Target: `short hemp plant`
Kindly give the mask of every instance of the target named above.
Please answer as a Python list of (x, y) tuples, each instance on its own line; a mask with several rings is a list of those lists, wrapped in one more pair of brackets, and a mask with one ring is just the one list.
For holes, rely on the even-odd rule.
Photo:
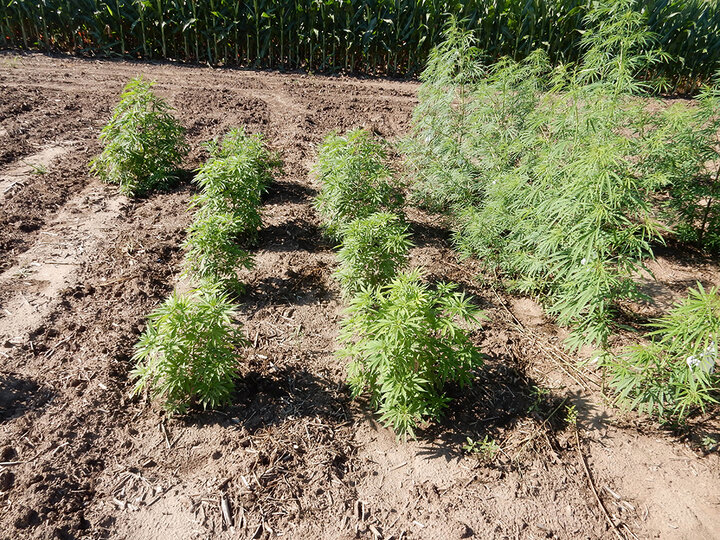
[(342, 323), (341, 339), (345, 347), (336, 354), (342, 358), (349, 358), (348, 377), (353, 396), (368, 393), (372, 405), (378, 408), (381, 422), (393, 428), (399, 436), (414, 436), (414, 431), (421, 422), (427, 419), (437, 419), (451, 400), (444, 393), (445, 384), (452, 381), (465, 385), (471, 383), (473, 370), (481, 365), (483, 358), (459, 323), (477, 324), (482, 315), (462, 293), (457, 292), (452, 284), (438, 284), (434, 289), (422, 282), (420, 271), (399, 272), (385, 287), (364, 289), (351, 300), (346, 319)]
[(172, 114), (172, 108), (162, 99), (151, 91), (153, 84), (138, 76), (127, 84), (109, 122), (102, 130), (99, 137), (105, 148), (90, 164), (91, 171), (104, 182), (118, 184), (121, 192), (130, 196), (143, 195), (156, 188), (166, 188), (177, 180), (177, 167), (188, 150), (184, 138), (185, 130)]
[(393, 279), (398, 269), (404, 267), (407, 262), (408, 251), (412, 245), (407, 228), (398, 215), (387, 213), (377, 213), (353, 221), (342, 231), (343, 243), (337, 255), (341, 265), (335, 275), (339, 281), (344, 295), (348, 297), (366, 287), (376, 287), (385, 285)]
[(363, 218), (375, 213), (385, 211), (392, 212), (400, 208), (403, 203), (402, 195), (398, 185), (386, 163), (387, 157), (386, 148), (382, 143), (375, 141), (367, 131), (359, 129), (350, 132), (344, 136), (333, 134), (326, 137), (320, 149), (315, 173), (322, 186), (320, 194), (316, 198), (315, 205), (327, 234), (336, 241), (341, 239), (343, 229), (357, 218)]
[(718, 405), (720, 398), (720, 374), (718, 368), (718, 345), (720, 337), (720, 295), (716, 288), (706, 291), (699, 283), (697, 289), (690, 290), (688, 297), (677, 304), (669, 314), (652, 323), (652, 331), (647, 334), (648, 342), (628, 348), (617, 358), (606, 364), (611, 376), (610, 384), (616, 393), (616, 399), (625, 406), (657, 415), (662, 422), (682, 422), (695, 410), (703, 410), (709, 405)]
[(148, 317), (148, 327), (135, 347), (134, 359), (137, 364), (131, 375), (137, 380), (134, 392), (139, 393), (148, 388), (151, 396), (161, 401), (165, 409), (171, 413), (184, 413), (192, 405), (201, 405), (204, 409), (216, 407), (229, 402), (237, 372), (237, 349), (246, 345), (246, 341), (238, 327), (233, 323), (236, 313), (227, 296), (216, 287), (208, 286), (183, 294), (174, 293), (155, 311)]

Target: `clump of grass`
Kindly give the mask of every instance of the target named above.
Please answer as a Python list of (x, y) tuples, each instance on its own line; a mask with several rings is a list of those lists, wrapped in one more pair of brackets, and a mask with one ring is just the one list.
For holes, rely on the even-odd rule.
[(118, 184), (121, 192), (130, 196), (146, 194), (153, 189), (167, 187), (177, 180), (177, 167), (188, 150), (184, 140), (185, 130), (172, 114), (172, 108), (162, 99), (151, 91), (153, 84), (138, 76), (127, 84), (109, 122), (101, 131), (100, 139), (104, 146), (102, 153), (91, 161), (90, 168), (103, 182)]

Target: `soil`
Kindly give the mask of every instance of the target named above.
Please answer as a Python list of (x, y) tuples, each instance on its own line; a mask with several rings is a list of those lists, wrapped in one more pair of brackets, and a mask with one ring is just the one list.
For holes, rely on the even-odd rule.
[[(121, 539), (228, 538), (613, 538), (720, 538), (720, 462), (717, 451), (703, 451), (705, 437), (720, 440), (717, 412), (697, 417), (683, 433), (662, 430), (650, 420), (609, 407), (602, 394), (599, 375), (591, 365), (582, 368), (560, 348), (564, 334), (532, 299), (508, 296), (481, 279), (478, 262), (457, 259), (442, 219), (409, 208), (415, 244), (411, 263), (425, 267), (428, 281), (451, 280), (476, 298), (489, 320), (471, 336), (488, 357), (470, 389), (449, 388), (454, 401), (442, 422), (422, 428), (416, 441), (401, 441), (379, 424), (363, 400), (351, 400), (345, 382), (345, 366), (334, 355), (343, 303), (332, 275), (336, 262), (333, 245), (322, 237), (312, 203), (318, 187), (310, 172), (318, 144), (329, 131), (365, 127), (389, 139), (406, 133), (418, 90), (415, 82), (327, 77), (5, 53), (0, 55), (0, 525), (0, 538), (117, 538)], [(130, 200), (89, 175), (87, 161), (100, 150), (97, 138), (126, 81), (139, 73), (153, 80), (187, 129), (191, 152), (183, 166), (188, 178), (206, 156), (200, 144), (238, 125), (263, 134), (285, 162), (263, 203), (263, 228), (255, 251), (256, 267), (241, 274), (247, 289), (238, 299), (241, 321), (251, 343), (237, 358), (240, 377), (231, 407), (170, 418), (144, 396), (131, 396), (132, 351), (147, 316), (178, 284), (192, 185), (186, 180), (170, 191)], [(656, 260), (646, 286), (659, 302), (637, 309), (637, 317), (651, 316), (682, 295), (697, 280), (720, 285), (718, 262), (669, 250)], [(463, 450), (468, 438), (481, 442), (487, 435), (501, 447), (494, 458)], [(577, 426), (568, 420), (567, 406), (577, 407)]]

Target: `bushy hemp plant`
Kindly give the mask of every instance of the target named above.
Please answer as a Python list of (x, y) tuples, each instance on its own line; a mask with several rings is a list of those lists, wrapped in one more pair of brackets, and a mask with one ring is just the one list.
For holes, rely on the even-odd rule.
[(650, 119), (651, 127), (647, 128), (646, 141), (649, 157), (646, 163), (648, 169), (666, 175), (668, 197), (666, 218), (681, 242), (690, 243), (711, 252), (720, 252), (720, 71), (716, 78), (716, 85), (704, 87), (697, 97), (692, 107), (682, 102), (669, 107), (660, 115), (655, 115)]
[(399, 187), (387, 165), (387, 154), (384, 144), (375, 141), (367, 131), (358, 128), (344, 136), (333, 134), (327, 136), (320, 149), (315, 173), (322, 186), (320, 194), (316, 198), (315, 205), (328, 235), (336, 240), (340, 240), (342, 229), (355, 219), (366, 217), (374, 213), (384, 211), (394, 211), (402, 207), (403, 199)]
[(249, 252), (242, 248), (239, 242), (243, 234), (247, 232), (247, 225), (234, 214), (228, 212), (208, 213), (204, 212), (199, 214), (187, 230), (187, 235), (183, 246), (186, 251), (185, 258), (185, 273), (191, 276), (200, 282), (210, 281), (223, 285), (232, 290), (239, 291), (242, 286), (237, 279), (236, 271), (240, 268), (249, 269), (253, 267), (253, 257)]
[[(651, 242), (660, 238), (662, 229), (655, 219), (650, 197), (667, 179), (660, 172), (647, 173), (645, 147), (635, 142), (639, 109), (634, 94), (643, 90), (631, 76), (650, 62), (643, 46), (649, 38), (639, 18), (626, 16), (629, 4), (623, 0), (624, 9), (603, 10), (603, 29), (589, 33), (587, 59), (583, 67), (563, 66), (552, 69), (544, 52), (536, 52), (520, 63), (506, 58), (486, 69), (484, 77), (477, 77), (481, 67), (466, 67), (477, 54), (458, 28), (448, 28), (448, 46), (467, 50), (431, 56), (431, 61), (445, 57), (464, 58), (454, 66), (468, 70), (465, 89), (443, 74), (442, 66), (428, 65), (410, 139), (405, 146), (421, 198), (442, 203), (456, 220), (456, 241), (463, 254), (480, 256), (487, 264), (498, 267), (507, 286), (526, 293), (538, 294), (559, 323), (574, 328), (568, 343), (573, 348), (588, 343), (605, 348), (614, 326), (614, 313), (619, 300), (640, 296), (633, 278), (647, 257), (652, 257)], [(443, 168), (454, 167), (454, 173), (433, 172), (431, 163), (444, 163)], [(433, 129), (432, 125), (455, 126), (455, 130)], [(590, 25), (599, 20), (594, 16), (587, 19)]]
[(347, 310), (347, 318), (342, 322), (341, 339), (345, 347), (336, 354), (341, 358), (349, 358), (348, 378), (354, 397), (367, 392), (373, 406), (379, 409), (381, 421), (403, 436), (414, 436), (414, 430), (421, 421), (438, 417), (450, 401), (444, 392), (445, 382), (456, 381), (462, 385), (471, 382), (473, 369), (482, 364), (482, 356), (458, 322), (477, 323), (482, 315), (462, 293), (456, 292), (452, 284), (439, 284), (435, 290), (422, 282), (419, 271), (399, 272), (390, 283), (382, 287), (364, 289), (353, 297)]
[(177, 166), (187, 152), (187, 146), (184, 140), (185, 130), (172, 114), (172, 108), (162, 99), (151, 91), (153, 84), (138, 76), (127, 84), (109, 122), (101, 131), (100, 138), (105, 148), (91, 163), (91, 171), (105, 182), (118, 184), (121, 192), (131, 196), (145, 194), (153, 189), (166, 187), (177, 179)]
[(720, 397), (720, 373), (718, 369), (718, 346), (720, 335), (720, 295), (715, 287), (707, 291), (698, 283), (698, 288), (690, 291), (688, 297), (677, 304), (672, 311), (652, 324), (653, 330), (647, 334), (648, 342), (631, 347), (608, 365), (611, 378), (610, 384), (617, 394), (617, 400), (626, 406), (657, 415), (662, 421), (682, 421), (695, 410), (702, 409), (711, 404), (717, 404)]
[(200, 405), (204, 408), (213, 408), (229, 402), (237, 373), (237, 349), (247, 344), (235, 322), (235, 308), (218, 288), (205, 287), (181, 295), (174, 293), (156, 310), (148, 318), (148, 326), (136, 346), (134, 358), (137, 364), (131, 375), (138, 380), (134, 390), (136, 394), (147, 388), (153, 398), (161, 400), (165, 409), (172, 413), (184, 413), (191, 405)]
[(397, 270), (406, 265), (408, 252), (412, 244), (406, 226), (397, 215), (388, 213), (376, 213), (364, 218), (358, 218), (345, 227), (342, 232), (343, 242), (338, 253), (340, 266), (335, 275), (339, 280), (344, 296), (350, 296), (365, 288), (372, 288), (385, 285), (395, 277)]
[(220, 140), (211, 141), (207, 146), (210, 152), (210, 158), (199, 170), (194, 180), (202, 191), (192, 200), (191, 207), (197, 209), (194, 222), (189, 226), (184, 246), (186, 250), (185, 273), (201, 281), (209, 280), (221, 283), (235, 290), (241, 287), (236, 278), (236, 271), (239, 267), (252, 268), (252, 256), (243, 247), (255, 240), (261, 223), (260, 209), (261, 196), (272, 178), (272, 170), (280, 164), (277, 157), (266, 149), (261, 135), (249, 136), (241, 129), (232, 129)]
[(210, 153), (208, 161), (199, 169), (194, 181), (202, 190), (192, 203), (200, 208), (200, 213), (229, 212), (238, 217), (237, 222), (245, 224), (245, 234), (249, 240), (253, 240), (261, 223), (259, 208), (261, 197), (272, 180), (273, 170), (281, 164), (278, 157), (268, 150), (261, 135), (247, 135), (242, 127), (230, 130), (222, 139), (210, 141), (206, 146)]

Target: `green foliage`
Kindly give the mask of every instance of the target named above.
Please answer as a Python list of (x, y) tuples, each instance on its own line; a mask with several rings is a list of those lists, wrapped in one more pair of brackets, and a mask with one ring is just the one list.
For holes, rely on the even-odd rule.
[(340, 239), (344, 228), (356, 219), (367, 217), (377, 212), (398, 210), (402, 205), (402, 196), (398, 186), (386, 164), (387, 157), (385, 147), (381, 143), (374, 141), (371, 135), (365, 130), (357, 129), (344, 136), (333, 134), (327, 136), (321, 146), (315, 171), (317, 178), (322, 184), (321, 193), (316, 197), (315, 205), (328, 235), (336, 239)]
[(680, 241), (694, 244), (711, 252), (720, 252), (720, 90), (706, 86), (702, 91), (693, 106), (682, 103), (675, 104), (665, 110), (663, 114), (652, 117), (648, 129), (647, 142), (649, 158), (646, 162), (648, 169), (666, 176), (669, 195), (667, 205), (669, 213), (666, 217), (673, 226)]
[(261, 135), (247, 136), (242, 128), (230, 130), (220, 141), (211, 141), (207, 146), (211, 156), (199, 170), (194, 180), (201, 190), (200, 194), (193, 199), (193, 206), (199, 207), (197, 219), (206, 219), (213, 214), (222, 213), (232, 214), (235, 218), (235, 235), (248, 241), (255, 240), (261, 221), (259, 210), (262, 194), (272, 180), (272, 170), (280, 164), (278, 157), (269, 152), (265, 146)]
[[(588, 62), (579, 68), (551, 69), (546, 55), (538, 51), (519, 63), (508, 58), (498, 62), (479, 78), (480, 67), (472, 61), (477, 55), (467, 34), (451, 26), (448, 30), (448, 46), (457, 47), (455, 68), (467, 71), (467, 76), (447, 75), (447, 69), (430, 64), (424, 79), (411, 137), (405, 146), (420, 198), (450, 210), (456, 219), (456, 241), (460, 250), (499, 268), (510, 289), (543, 296), (548, 311), (557, 317), (559, 323), (574, 328), (568, 343), (573, 348), (589, 342), (604, 348), (613, 329), (613, 314), (619, 300), (639, 297), (633, 277), (642, 266), (643, 259), (652, 255), (650, 243), (660, 238), (661, 229), (654, 217), (650, 196), (667, 178), (659, 172), (648, 173), (645, 163), (646, 147), (637, 143), (639, 108), (631, 93), (642, 89), (632, 83), (631, 74), (647, 64), (635, 58), (633, 50), (650, 38), (634, 17), (626, 22), (627, 9), (603, 11), (603, 28), (588, 37)], [(446, 51), (431, 58), (440, 62), (451, 54)], [(623, 33), (619, 41), (607, 29)], [(603, 55), (601, 38), (609, 40)]]
[(386, 213), (378, 213), (352, 221), (342, 232), (343, 242), (338, 257), (341, 265), (335, 275), (340, 282), (344, 294), (349, 297), (363, 289), (386, 285), (394, 278), (398, 269), (404, 267), (407, 262), (408, 251), (411, 246), (407, 227), (397, 215)]
[(717, 370), (718, 346), (720, 335), (720, 296), (716, 288), (706, 291), (699, 283), (696, 291), (691, 289), (687, 298), (676, 305), (671, 312), (653, 323), (653, 330), (647, 334), (649, 342), (631, 347), (618, 357), (609, 360), (606, 366), (611, 376), (610, 384), (617, 393), (617, 400), (629, 407), (655, 414), (663, 421), (673, 420), (682, 421), (697, 408), (703, 409), (710, 404), (717, 404), (720, 396), (720, 374)]
[(342, 326), (341, 339), (345, 347), (337, 353), (340, 358), (349, 358), (349, 382), (354, 396), (368, 392), (373, 406), (379, 409), (381, 421), (390, 426), (399, 434), (413, 436), (418, 423), (427, 418), (437, 419), (450, 400), (442, 391), (446, 382), (455, 381), (464, 386), (472, 380), (472, 369), (482, 364), (482, 357), (458, 322), (477, 323), (481, 315), (464, 295), (455, 291), (452, 284), (439, 284), (435, 290), (421, 282), (418, 270), (399, 273), (386, 287), (364, 289), (352, 299)]
[(152, 189), (166, 187), (176, 180), (176, 167), (188, 150), (184, 140), (184, 129), (172, 115), (172, 109), (165, 101), (153, 94), (151, 89), (154, 83), (145, 81), (141, 76), (131, 80), (126, 86), (110, 121), (101, 131), (100, 138), (104, 145), (103, 152), (91, 162), (91, 171), (105, 182), (118, 184), (122, 193), (132, 196), (145, 194)]
[(137, 344), (134, 359), (137, 364), (131, 376), (138, 379), (135, 388), (136, 394), (148, 388), (153, 398), (160, 399), (167, 410), (172, 413), (182, 413), (196, 403), (205, 408), (213, 408), (228, 402), (233, 391), (237, 365), (236, 348), (247, 345), (240, 331), (233, 323), (235, 309), (226, 296), (217, 289), (209, 287), (180, 295), (175, 293), (148, 317), (148, 327)]
[(199, 170), (195, 180), (202, 192), (193, 199), (192, 206), (197, 208), (194, 222), (188, 227), (186, 242), (185, 273), (201, 281), (218, 282), (234, 290), (238, 290), (242, 287), (235, 276), (239, 267), (253, 268), (252, 256), (242, 246), (255, 240), (261, 224), (259, 207), (262, 194), (272, 179), (272, 169), (280, 164), (277, 157), (268, 151), (260, 135), (248, 136), (243, 129), (232, 129), (220, 140), (211, 141), (207, 146), (211, 156)]
[(440, 210), (477, 196), (477, 184), (473, 172), (476, 165), (467, 159), (469, 138), (465, 136), (469, 129), (468, 118), (473, 102), (472, 89), (484, 74), (474, 36), (471, 32), (461, 30), (454, 19), (446, 30), (444, 41), (431, 51), (426, 68), (421, 75), (422, 84), (418, 92), (419, 103), (413, 111), (412, 136), (401, 142), (401, 148), (410, 158), (408, 164), (414, 173), (413, 199), (429, 208)]
[[(492, 59), (508, 56), (521, 60), (538, 48), (546, 50), (553, 62), (575, 61), (583, 54), (582, 41), (588, 26), (584, 15), (597, 3), (590, 0), (411, 0), (255, 0), (246, 3), (233, 0), (72, 0), (10, 0), (0, 3), (0, 47), (69, 51), (82, 54), (174, 59), (189, 62), (295, 69), (360, 71), (367, 73), (413, 73), (422, 68), (432, 48), (441, 41), (441, 28), (451, 13), (464, 23)], [(659, 37), (662, 50), (672, 56), (654, 67), (652, 72), (672, 78), (677, 86), (688, 88), (708, 77), (720, 67), (720, 4), (707, 0), (637, 0), (632, 7), (637, 17), (641, 17)]]
[(237, 279), (236, 272), (240, 267), (248, 269), (253, 268), (253, 260), (252, 255), (241, 247), (238, 242), (242, 234), (246, 232), (247, 226), (235, 214), (224, 212), (222, 213), (201, 213), (187, 229), (187, 236), (183, 246), (186, 251), (185, 260), (185, 272), (201, 282), (206, 280), (219, 283), (233, 290), (239, 290), (241, 286)]
[(481, 440), (474, 440), (470, 437), (466, 437), (466, 442), (463, 446), (463, 450), (469, 454), (476, 455), (482, 459), (488, 461), (492, 461), (500, 450), (500, 446), (488, 434)]

